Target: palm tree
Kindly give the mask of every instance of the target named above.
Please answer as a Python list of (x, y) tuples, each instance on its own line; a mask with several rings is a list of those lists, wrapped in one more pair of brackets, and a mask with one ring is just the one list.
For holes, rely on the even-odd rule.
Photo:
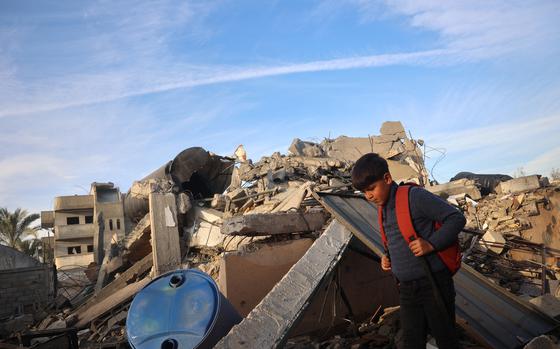
[(17, 208), (13, 213), (9, 212), (7, 208), (0, 208), (0, 242), (13, 248), (22, 249), (21, 243), (23, 238), (30, 234), (33, 234), (39, 227), (30, 227), (31, 223), (39, 218), (40, 214), (28, 214), (26, 210), (22, 210), (21, 208)]
[(42, 241), (35, 237), (29, 239), (23, 240), (18, 243), (18, 249), (22, 252), (30, 256), (36, 257), (40, 257), (37, 255), (42, 247)]

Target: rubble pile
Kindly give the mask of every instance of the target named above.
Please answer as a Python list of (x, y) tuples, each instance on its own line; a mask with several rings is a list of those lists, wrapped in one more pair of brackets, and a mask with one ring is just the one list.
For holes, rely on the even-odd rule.
[[(370, 318), (358, 325), (357, 329), (351, 328), (345, 333), (338, 334), (327, 339), (321, 338), (313, 338), (309, 336), (304, 336), (292, 338), (287, 342), (285, 348), (290, 349), (304, 349), (308, 348), (319, 349), (333, 349), (350, 348), (354, 349), (377, 348), (402, 348), (402, 332), (400, 328), (399, 310), (400, 306), (395, 307), (388, 307), (382, 310), (378, 308), (376, 313)], [(482, 349), (483, 347), (477, 344), (463, 331), (458, 327), (459, 339), (461, 348), (470, 349)], [(432, 338), (430, 343), (434, 343)]]
[(555, 231), (557, 218), (560, 213), (557, 204), (560, 193), (560, 186), (550, 185), (547, 180), (538, 176), (529, 176), (510, 180), (497, 184), (494, 192), (482, 197), (478, 190), (479, 186), (474, 179), (462, 179), (428, 188), (462, 210), (467, 219), (466, 229), (471, 233), (462, 233), (462, 238), (465, 262), (501, 286), (513, 293), (528, 299), (550, 292), (555, 294), (560, 277), (558, 263), (560, 252)]
[[(466, 262), (514, 294), (535, 297), (545, 293), (540, 291), (559, 279), (557, 261), (560, 251), (560, 238), (556, 237), (560, 189), (537, 177), (494, 183), (490, 187), (472, 174), (441, 185), (431, 185), (422, 152), (423, 141), (409, 138), (400, 122), (384, 122), (378, 136), (355, 138), (343, 136), (316, 143), (294, 139), (286, 156), (277, 152), (254, 163), (248, 159), (242, 145), (230, 156), (219, 156), (200, 148), (189, 148), (143, 179), (136, 181), (122, 198), (125, 234), (120, 237), (99, 225), (95, 233), (94, 262), (76, 271), (59, 271), (61, 286), (49, 314), (29, 328), (13, 328), (5, 342), (35, 348), (127, 348), (126, 319), (132, 299), (144, 286), (167, 272), (181, 268), (196, 268), (213, 277), (223, 294), (242, 317), (248, 317), (268, 297), (290, 291), (306, 297), (297, 301), (307, 307), (289, 315), (293, 322), (282, 324), (287, 348), (393, 347), (399, 339), (398, 311), (395, 285), (391, 277), (378, 269), (378, 257), (353, 245), (346, 256), (342, 257), (350, 239), (331, 216), (313, 194), (317, 192), (335, 192), (355, 194), (351, 187), (350, 173), (353, 163), (365, 153), (376, 152), (387, 159), (394, 179), (398, 182), (416, 182), (459, 207), (468, 218), (468, 232), (462, 236)], [(291, 270), (298, 271), (295, 281), (314, 283), (313, 289), (297, 291), (286, 275)], [(375, 303), (361, 300), (363, 291), (373, 296)], [(463, 334), (463, 345), (468, 348), (477, 347)], [(540, 305), (552, 300), (541, 298)], [(101, 214), (94, 221), (103, 221)]]

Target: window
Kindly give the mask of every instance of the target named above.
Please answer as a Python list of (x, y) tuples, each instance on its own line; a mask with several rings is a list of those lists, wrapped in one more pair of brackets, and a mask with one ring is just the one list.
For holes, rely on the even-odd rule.
[(67, 225), (74, 225), (79, 224), (79, 217), (67, 217)]
[(81, 252), (81, 246), (71, 246), (67, 247), (68, 254), (80, 254)]
[(93, 252), (93, 245), (87, 245), (87, 250), (88, 254), (89, 252)]
[(109, 228), (112, 232), (113, 228), (113, 221), (111, 218), (109, 221)]
[(85, 224), (93, 224), (93, 216), (85, 216)]
[(117, 219), (116, 222), (116, 226), (117, 230), (120, 230), (121, 228), (120, 219)]

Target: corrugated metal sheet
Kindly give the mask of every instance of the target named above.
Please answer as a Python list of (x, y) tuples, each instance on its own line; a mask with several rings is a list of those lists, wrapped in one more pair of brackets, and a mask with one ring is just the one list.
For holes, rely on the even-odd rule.
[[(559, 323), (542, 312), (531, 304), (520, 299), (498, 286), (490, 282), (482, 275), (464, 263), (459, 272), (454, 276), (456, 291), (456, 314), (462, 320), (458, 322), (470, 333), (491, 348), (518, 348), (533, 338), (558, 328)], [(383, 247), (377, 222), (377, 211), (374, 205), (363, 198), (355, 195), (347, 195), (318, 193), (318, 198), (328, 211), (364, 243), (378, 255), (382, 255)]]

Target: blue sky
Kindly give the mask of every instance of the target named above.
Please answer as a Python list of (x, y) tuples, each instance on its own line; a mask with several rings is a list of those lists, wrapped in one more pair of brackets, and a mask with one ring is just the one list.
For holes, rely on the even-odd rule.
[[(85, 193), (92, 181), (113, 181), (125, 192), (133, 181), (142, 177), (190, 146), (201, 146), (221, 155), (229, 155), (242, 143), (253, 161), (276, 150), (285, 153), (294, 137), (320, 142), (324, 137), (376, 135), (383, 120), (401, 120), (414, 137), (424, 139), (429, 147), (445, 149), (446, 155), (433, 170), (437, 180), (445, 182), (458, 171), (512, 173), (521, 166), (528, 173), (549, 174), (552, 168), (560, 168), (560, 24), (560, 1), (440, 1), (432, 0), (398, 1), (337, 0), (327, 1), (117, 1), (1, 1), (0, 11), (0, 206), (21, 207), (34, 211), (51, 209), (53, 196)], [(430, 167), (440, 156), (433, 150), (427, 163)]]

